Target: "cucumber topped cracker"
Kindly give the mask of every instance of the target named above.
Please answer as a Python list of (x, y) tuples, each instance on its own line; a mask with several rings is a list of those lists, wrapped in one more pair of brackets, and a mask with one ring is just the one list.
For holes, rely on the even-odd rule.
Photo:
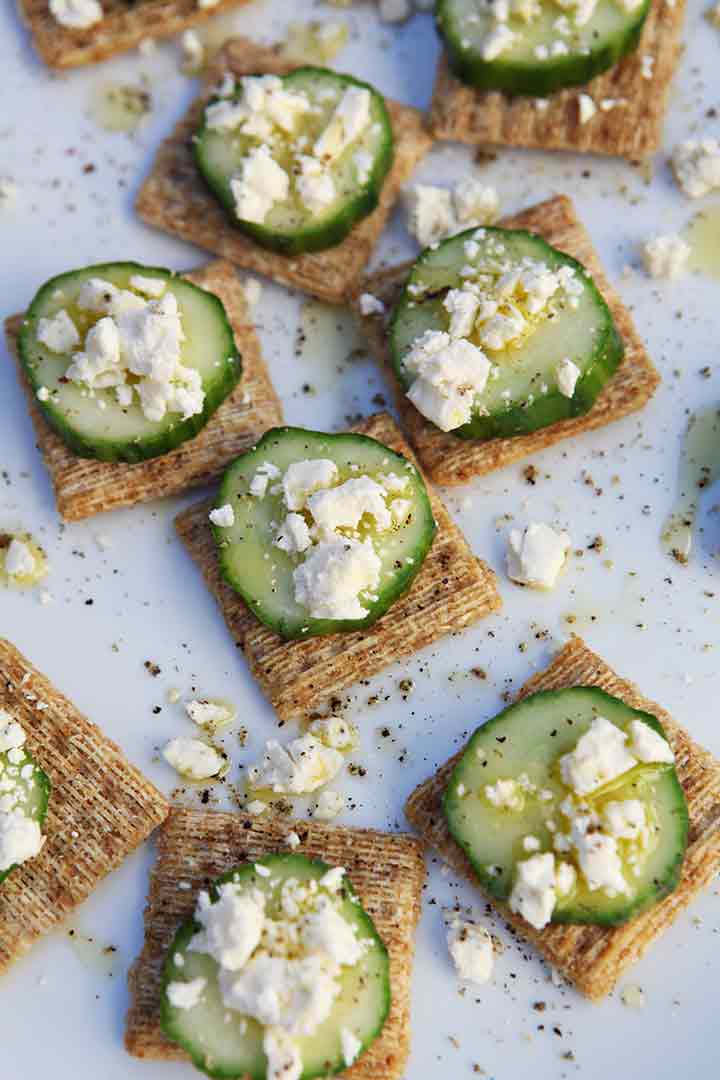
[(161, 1023), (164, 1034), (188, 1053), (196, 1067), (212, 1077), (263, 1080), (307, 1080), (344, 1071), (356, 1061), (381, 1032), (391, 1005), (388, 952), (343, 870), (299, 854), (272, 854), (227, 872), (199, 897), (194, 917), (179, 929), (167, 955), (162, 984)]
[(19, 355), (38, 404), (49, 424), (78, 456), (107, 461), (132, 463), (165, 454), (198, 433), (237, 384), (241, 371), (241, 362), (223, 304), (218, 297), (166, 270), (129, 263), (108, 263), (62, 274), (48, 281), (38, 292), (28, 310), (19, 335)]
[(588, 411), (622, 359), (624, 348), (610, 311), (584, 266), (527, 231), (487, 227), (465, 231), (423, 252), (412, 269), (391, 321), (390, 340), (394, 369), (412, 404), (437, 427), (461, 438), (481, 440), (523, 434)]
[(393, 159), (393, 130), (383, 97), (368, 84), (323, 68), (303, 67), (284, 77), (261, 75), (243, 77), (236, 83), (230, 76), (207, 106), (193, 146), (197, 165), (208, 186), (226, 209), (235, 225), (259, 244), (282, 254), (296, 254), (321, 250), (340, 243), (356, 223), (374, 210)]
[(650, 8), (650, 0), (437, 0), (437, 23), (446, 47), (451, 68), (460, 80), (479, 89), (504, 91), (511, 95), (544, 96), (565, 87), (583, 85), (618, 62), (637, 47), (642, 29)]
[(26, 732), (9, 714), (0, 708), (0, 886), (14, 869), (36, 856), (41, 851), (44, 844), (42, 829), (46, 819), (51, 786), (49, 778), (36, 762), (26, 746)]
[(591, 686), (537, 693), (512, 706), (481, 727), (471, 739), (451, 775), (442, 804), (451, 834), (467, 855), (483, 888), (539, 930), (550, 922), (614, 925), (623, 923), (672, 892), (679, 881), (688, 835), (688, 814), (684, 793), (675, 771), (673, 751), (658, 720)]
[(374, 623), (411, 586), (431, 546), (436, 528), (430, 502), (422, 477), (413, 464), (374, 439), (360, 434), (329, 434), (288, 427), (269, 430), (253, 450), (239, 457), (226, 471), (214, 511), (210, 515), (224, 577), (261, 621), (287, 639), (362, 629)]

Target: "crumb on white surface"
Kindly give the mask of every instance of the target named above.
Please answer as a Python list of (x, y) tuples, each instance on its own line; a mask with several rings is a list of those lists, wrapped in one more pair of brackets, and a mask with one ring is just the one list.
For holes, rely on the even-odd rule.
[(643, 264), (647, 272), (652, 278), (661, 279), (676, 280), (686, 274), (688, 261), (691, 251), (690, 245), (680, 236), (676, 234), (667, 234), (658, 236), (644, 243), (641, 253)]

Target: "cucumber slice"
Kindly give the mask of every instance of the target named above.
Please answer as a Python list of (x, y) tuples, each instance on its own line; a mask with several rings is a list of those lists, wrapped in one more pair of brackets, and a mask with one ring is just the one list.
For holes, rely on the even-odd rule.
[[(302, 67), (281, 79), (264, 76), (246, 78), (225, 97), (212, 98), (193, 145), (198, 170), (237, 228), (264, 247), (283, 254), (294, 255), (322, 250), (340, 244), (357, 222), (371, 213), (378, 205), (382, 186), (393, 162), (393, 136), (391, 122), (382, 96), (365, 82), (318, 67)], [(320, 153), (327, 143), (318, 144), (347, 92), (369, 94), (369, 119), (339, 154)], [(248, 162), (268, 151), (274, 165), (264, 162), (256, 185), (269, 200), (251, 216), (246, 202), (235, 198)], [(291, 100), (311, 106), (291, 121), (289, 109), (281, 101), (278, 110), (282, 123), (293, 130), (285, 131), (265, 105), (275, 93), (292, 94)], [(309, 180), (302, 179), (303, 168), (314, 170), (317, 175)], [(316, 191), (314, 197), (303, 196), (305, 182)], [(269, 78), (277, 89), (264, 93)], [(273, 176), (278, 186), (271, 198)], [(261, 134), (247, 134), (246, 126)], [(249, 86), (253, 95), (250, 99), (244, 89)]]
[[(9, 812), (15, 809), (21, 810), (25, 816), (37, 822), (41, 829), (46, 819), (51, 789), (50, 779), (35, 761), (31, 753), (23, 745), (19, 750), (22, 754), (22, 760), (11, 751), (0, 752), (0, 783), (4, 782), (8, 787), (3, 787), (0, 797), (8, 799)], [(0, 886), (10, 874), (19, 864), (14, 864), (4, 870), (0, 869)], [(0, 818), (4, 812), (0, 809)]]
[[(432, 544), (436, 527), (423, 478), (410, 462), (370, 437), (354, 434), (330, 434), (286, 427), (269, 430), (253, 450), (239, 457), (226, 471), (215, 508), (232, 507), (232, 524), (213, 527), (223, 576), (261, 621), (287, 639), (357, 630), (372, 625), (411, 586)], [(357, 593), (360, 609), (349, 618), (325, 614), (312, 615), (312, 606), (298, 600), (297, 572), (319, 553), (323, 540), (370, 544), (379, 560), (375, 582)], [(311, 495), (302, 495), (289, 506), (282, 482), (290, 467), (303, 462), (318, 463), (335, 472), (332, 478), (314, 488), (316, 496), (323, 490), (334, 491), (347, 482), (369, 479), (388, 491), (384, 503), (392, 517), (388, 527), (376, 527), (378, 521), (365, 512), (358, 523), (323, 532), (313, 515)], [(290, 515), (303, 533), (308, 529), (312, 540), (304, 551), (288, 551), (276, 546)]]
[[(519, 863), (529, 858), (529, 851), (556, 852), (556, 859), (571, 863), (577, 874), (575, 885), (564, 895), (558, 894), (551, 922), (620, 925), (672, 892), (678, 884), (688, 833), (688, 813), (684, 794), (673, 764), (641, 761), (580, 799), (599, 820), (592, 827), (593, 834), (618, 836), (607, 823), (608, 804), (633, 800), (642, 804), (647, 828), (645, 842), (616, 838), (627, 892), (611, 896), (605, 888), (590, 889), (583, 873), (578, 868), (578, 851), (556, 838), (568, 830), (568, 819), (561, 808), (571, 792), (563, 779), (559, 759), (570, 752), (599, 716), (632, 737), (634, 722), (665, 738), (662, 726), (654, 716), (635, 709), (592, 686), (537, 693), (504, 711), (475, 732), (452, 773), (442, 801), (450, 833), (469, 857), (481, 885), (490, 895), (505, 902), (510, 899)], [(515, 781), (499, 798), (498, 781)], [(530, 849), (524, 843), (529, 836), (538, 842)]]
[[(247, 1077), (262, 1080), (268, 1075), (268, 1062), (262, 1045), (266, 1028), (253, 1017), (228, 1008), (223, 1001), (219, 980), (219, 966), (212, 956), (188, 948), (201, 926), (194, 918), (180, 927), (169, 950), (163, 973), (161, 1001), (161, 1027), (166, 1036), (187, 1051), (196, 1067), (213, 1078)], [(340, 990), (326, 1019), (309, 1035), (293, 1037), (302, 1059), (301, 1080), (342, 1072), (346, 1067), (342, 1031), (350, 1031), (355, 1039), (356, 1058), (379, 1036), (388, 1015), (391, 1001), (388, 953), (368, 913), (364, 910), (348, 878), (344, 878), (336, 899), (338, 912), (353, 929), (357, 939), (365, 943), (364, 953), (354, 966), (342, 966), (339, 978)], [(219, 887), (231, 881), (243, 891), (261, 890), (267, 898), (265, 910), (270, 917), (279, 914), (281, 886), (291, 880), (301, 883), (318, 882), (331, 869), (326, 863), (297, 854), (271, 854), (252, 864), (233, 869), (214, 882), (209, 894), (215, 903)], [(206, 981), (201, 1000), (191, 1008), (181, 1009), (170, 1004), (169, 984), (191, 982), (199, 977)], [(257, 871), (258, 866), (270, 872), (265, 876)]]
[(595, 0), (489, 0), (438, 0), (436, 15), (439, 31), (444, 40), (451, 68), (460, 80), (481, 90), (500, 90), (512, 95), (545, 96), (564, 87), (584, 85), (596, 76), (617, 64), (623, 57), (637, 48), (644, 23), (650, 9), (650, 0)]
[[(163, 455), (199, 433), (240, 380), (241, 362), (221, 299), (164, 269), (126, 262), (91, 266), (54, 277), (41, 288), (30, 305), (19, 336), (19, 356), (39, 406), (51, 427), (78, 456), (113, 462), (133, 463)], [(179, 361), (182, 367), (197, 373), (202, 392), (192, 415), (168, 409), (162, 419), (149, 419), (140, 403), (138, 388), (142, 381), (137, 375), (124, 376), (126, 386), (132, 388), (130, 405), (120, 401), (115, 387), (89, 390), (85, 384), (67, 379), (67, 373), (75, 355), (84, 349), (86, 335), (108, 311), (107, 302), (97, 301), (98, 310), (78, 306), (81, 288), (93, 279), (110, 283), (115, 289), (152, 304), (152, 295), (130, 285), (130, 279), (140, 280), (144, 289), (162, 291), (161, 300), (171, 294), (177, 303), (184, 337), (179, 346)], [(71, 331), (66, 342), (62, 333), (53, 340), (54, 351), (38, 339), (38, 332), (48, 340), (44, 320), (59, 320)]]
[[(452, 334), (453, 342), (467, 341), (481, 349), (490, 364), (489, 375), (481, 391), (467, 398), (467, 407), (458, 426), (442, 427), (460, 438), (481, 440), (529, 433), (561, 420), (588, 412), (622, 359), (624, 347), (610, 311), (589, 274), (580, 263), (551, 246), (540, 237), (527, 231), (485, 227), (460, 233), (433, 248), (426, 249), (415, 263), (391, 320), (390, 333), (393, 367), (404, 390), (409, 391), (417, 375), (407, 367), (413, 345), (429, 331), (450, 332), (452, 319), (444, 306), (451, 290), (453, 296), (475, 289), (482, 301), (474, 325), (463, 335)], [(499, 314), (521, 319), (522, 330), (503, 347), (491, 347), (486, 343), (494, 319), (483, 315), (483, 303), (500, 304)], [(541, 288), (551, 278), (560, 284), (544, 304), (537, 313), (521, 284), (503, 298), (498, 295), (515, 272), (526, 272)], [(561, 373), (569, 361), (574, 381), (568, 386)]]

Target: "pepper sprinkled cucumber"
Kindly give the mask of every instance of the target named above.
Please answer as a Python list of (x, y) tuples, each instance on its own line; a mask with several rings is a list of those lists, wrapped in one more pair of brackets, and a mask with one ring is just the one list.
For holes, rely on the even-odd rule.
[(236, 226), (264, 247), (289, 255), (326, 249), (341, 242), (356, 223), (377, 208), (383, 183), (393, 161), (393, 137), (390, 119), (382, 96), (368, 84), (323, 68), (303, 67), (282, 78), (270, 75), (246, 76), (237, 84), (230, 78), (208, 105), (194, 143), (196, 164), (209, 187), (226, 209)]
[(481, 440), (529, 433), (560, 420), (587, 413), (622, 359), (624, 348), (609, 309), (584, 266), (527, 231), (487, 227), (465, 231), (422, 253), (413, 268), (391, 320), (390, 339), (394, 369), (410, 400), (423, 415), (443, 431), (451, 431), (460, 438)]

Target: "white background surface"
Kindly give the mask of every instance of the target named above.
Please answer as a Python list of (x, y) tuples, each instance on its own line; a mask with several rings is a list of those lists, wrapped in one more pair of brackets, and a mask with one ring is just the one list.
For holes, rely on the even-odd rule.
[[(669, 710), (704, 744), (720, 755), (718, 711), (717, 519), (713, 491), (704, 492), (696, 554), (685, 569), (668, 560), (658, 542), (664, 518), (675, 502), (683, 434), (690, 412), (715, 405), (720, 314), (717, 281), (692, 277), (678, 284), (651, 284), (639, 269), (621, 279), (623, 266), (637, 263), (637, 246), (653, 232), (681, 228), (697, 208), (679, 193), (660, 154), (651, 187), (627, 164), (564, 155), (504, 153), (482, 173), (500, 188), (507, 212), (563, 190), (574, 197), (614, 282), (619, 283), (665, 382), (645, 413), (535, 457), (540, 477), (531, 488), (518, 465), (449, 494), (449, 503), (475, 550), (499, 572), (504, 611), (352, 693), (350, 715), (362, 728), (361, 761), (368, 775), (343, 784), (355, 805), (341, 820), (348, 824), (401, 828), (403, 800), (512, 690), (547, 660), (569, 630), (567, 614), (592, 646)], [(229, 737), (235, 782), (275, 729), (275, 716), (249, 677), (199, 576), (173, 536), (172, 517), (189, 499), (170, 500), (65, 528), (60, 524), (13, 369), (3, 352), (0, 368), (0, 528), (30, 528), (49, 551), (53, 603), (41, 607), (38, 594), (0, 591), (0, 629), (169, 793), (174, 776), (156, 754), (168, 736), (192, 733), (181, 706), (164, 701), (170, 687), (231, 698), (251, 736), (244, 751)], [(414, 979), (413, 1051), (406, 1075), (412, 1080), (473, 1075), (473, 1063), (498, 1080), (529, 1074), (545, 1078), (715, 1077), (718, 1073), (717, 998), (720, 899), (717, 881), (620, 985), (643, 986), (647, 1004), (641, 1012), (622, 1005), (618, 991), (602, 1005), (590, 1005), (567, 987), (553, 987), (546, 967), (499, 928), (504, 947), (491, 985), (461, 997), (444, 945), (440, 908), (457, 900), (482, 912), (477, 893), (431, 863)], [(7, 0), (0, 11), (0, 175), (12, 175), (20, 187), (16, 208), (0, 212), (2, 315), (23, 309), (44, 279), (77, 265), (125, 257), (181, 269), (203, 262), (203, 253), (145, 228), (132, 214), (132, 199), (157, 147), (197, 89), (178, 72), (178, 44), (167, 43), (149, 60), (136, 55), (57, 78), (41, 68)], [(119, 950), (111, 963), (71, 945), (65, 928), (39, 944), (3, 979), (0, 1013), (1, 1074), (17, 1080), (178, 1079), (192, 1075), (190, 1067), (142, 1063), (124, 1055), (125, 972), (141, 945), (143, 903), (152, 850), (146, 847), (102, 885), (69, 926)], [(268, 285), (257, 313), (265, 352), (290, 422), (334, 429), (351, 413), (372, 411), (371, 398), (386, 387), (371, 360), (342, 361), (355, 342), (347, 330), (294, 356), (299, 299)], [(437, 47), (430, 17), (420, 15), (400, 29), (382, 26), (371, 6), (361, 4), (347, 14), (353, 41), (335, 64), (375, 81), (384, 92), (419, 105), (428, 104)], [(503, 574), (504, 514), (567, 526), (578, 549), (602, 534), (606, 550), (575, 559), (552, 596), (522, 591)], [(719, 136), (720, 122), (704, 113), (720, 103), (720, 33), (701, 19), (704, 3), (692, 3), (686, 26), (688, 47), (673, 94), (664, 150), (699, 128)], [(153, 114), (135, 136), (101, 132), (86, 115), (96, 86), (110, 79), (136, 82), (146, 74), (153, 99)], [(224, 20), (267, 42), (304, 6), (312, 16), (329, 14), (327, 6), (267, 1)], [(445, 182), (471, 169), (472, 153), (456, 147), (437, 147), (418, 174), (427, 181)], [(413, 251), (398, 213), (379, 253), (391, 262)], [(404, 703), (396, 685), (403, 676), (414, 679), (415, 691)], [(162, 666), (155, 680), (142, 667), (147, 658)], [(468, 673), (474, 665), (488, 670), (484, 683)], [(378, 737), (385, 724), (393, 739)]]

